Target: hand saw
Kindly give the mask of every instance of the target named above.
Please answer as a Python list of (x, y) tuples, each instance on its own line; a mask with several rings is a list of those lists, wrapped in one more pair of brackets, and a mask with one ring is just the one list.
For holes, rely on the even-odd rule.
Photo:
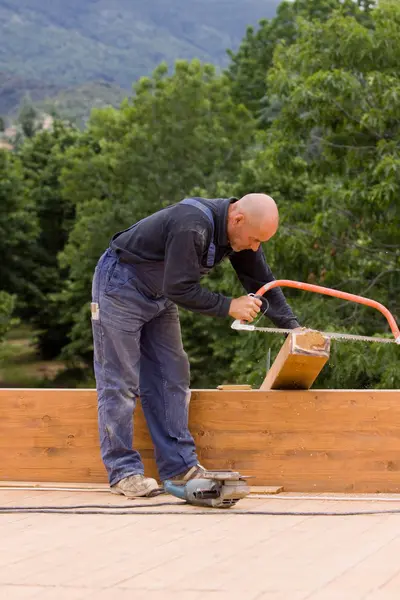
[[(289, 287), (311, 292), (318, 293), (361, 304), (377, 309), (386, 317), (394, 337), (394, 339), (333, 332), (319, 332), (323, 335), (332, 339), (352, 341), (362, 341), (384, 343), (395, 343), (400, 345), (400, 331), (393, 316), (385, 306), (378, 302), (368, 298), (329, 288), (307, 283), (288, 280), (275, 280), (264, 285), (254, 294), (250, 294), (251, 296), (260, 297), (270, 290), (275, 287)], [(235, 320), (231, 326), (233, 330), (258, 331), (270, 333), (280, 333), (282, 334), (293, 333), (294, 329), (259, 327), (245, 323), (239, 320)], [(304, 328), (304, 331), (312, 331), (312, 329)]]

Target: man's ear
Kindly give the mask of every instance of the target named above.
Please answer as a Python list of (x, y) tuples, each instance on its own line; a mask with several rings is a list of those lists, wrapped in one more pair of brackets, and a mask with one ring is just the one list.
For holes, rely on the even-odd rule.
[(234, 220), (235, 225), (243, 224), (245, 219), (244, 220), (244, 215), (241, 213), (239, 213), (235, 215)]

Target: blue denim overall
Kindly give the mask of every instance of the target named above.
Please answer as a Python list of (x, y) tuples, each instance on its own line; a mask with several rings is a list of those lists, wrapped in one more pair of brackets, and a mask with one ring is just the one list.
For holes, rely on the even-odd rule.
[[(92, 286), (92, 327), (94, 347), (94, 368), (98, 401), (98, 419), (101, 457), (106, 468), (110, 486), (130, 475), (143, 474), (144, 469), (140, 454), (133, 447), (133, 414), (139, 395), (155, 451), (155, 457), (161, 482), (180, 473), (198, 463), (194, 441), (188, 429), (188, 413), (190, 397), (190, 373), (188, 357), (183, 347), (177, 306), (162, 294), (161, 285), (164, 267), (163, 263), (155, 263), (144, 267), (120, 262), (115, 252), (109, 248), (101, 257), (95, 269)], [(195, 206), (207, 214), (214, 228), (213, 215), (209, 209), (196, 200), (189, 198), (181, 202)], [(215, 247), (213, 241), (208, 249), (207, 268), (202, 268), (202, 273), (208, 272), (214, 263)]]

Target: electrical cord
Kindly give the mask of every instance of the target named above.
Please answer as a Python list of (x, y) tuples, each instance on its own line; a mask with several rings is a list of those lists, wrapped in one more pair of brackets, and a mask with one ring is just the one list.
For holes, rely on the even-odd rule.
[(163, 502), (149, 505), (147, 504), (125, 505), (82, 505), (60, 506), (16, 506), (12, 507), (0, 506), (0, 514), (45, 514), (114, 515), (215, 515), (228, 514), (243, 515), (270, 516), (356, 516), (368, 515), (400, 514), (400, 509), (390, 509), (359, 511), (273, 511), (253, 510), (221, 509), (209, 508), (200, 510), (196, 508), (190, 511), (176, 510), (152, 510), (162, 506), (192, 506), (184, 502)]
[[(354, 516), (390, 514), (400, 514), (400, 509), (382, 509), (355, 511), (279, 511), (229, 509), (217, 509), (210, 507), (196, 507), (184, 501), (166, 501), (154, 503), (126, 504), (81, 504), (60, 506), (56, 505), (22, 506), (0, 506), (0, 514), (61, 514), (92, 515), (210, 515), (226, 514), (264, 516)], [(379, 501), (384, 500), (396, 501), (396, 499), (362, 498), (355, 498), (351, 497), (343, 499), (362, 501), (368, 500)], [(343, 498), (325, 497), (313, 497), (314, 500), (333, 500), (342, 501)], [(164, 507), (180, 507), (182, 506), (191, 507), (190, 510), (165, 509)], [(294, 499), (305, 500), (303, 497), (277, 497), (273, 499)], [(265, 496), (253, 495), (248, 498), (265, 500)], [(154, 496), (165, 494), (164, 490), (160, 489), (151, 495)]]

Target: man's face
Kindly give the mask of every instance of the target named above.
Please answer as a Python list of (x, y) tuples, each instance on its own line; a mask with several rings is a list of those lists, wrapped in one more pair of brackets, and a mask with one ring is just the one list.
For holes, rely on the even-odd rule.
[(257, 251), (261, 243), (269, 240), (276, 232), (277, 228), (276, 224), (266, 220), (260, 223), (256, 223), (252, 224), (246, 221), (245, 217), (242, 215), (237, 215), (233, 220), (228, 231), (229, 239), (232, 249), (236, 252), (247, 250)]

